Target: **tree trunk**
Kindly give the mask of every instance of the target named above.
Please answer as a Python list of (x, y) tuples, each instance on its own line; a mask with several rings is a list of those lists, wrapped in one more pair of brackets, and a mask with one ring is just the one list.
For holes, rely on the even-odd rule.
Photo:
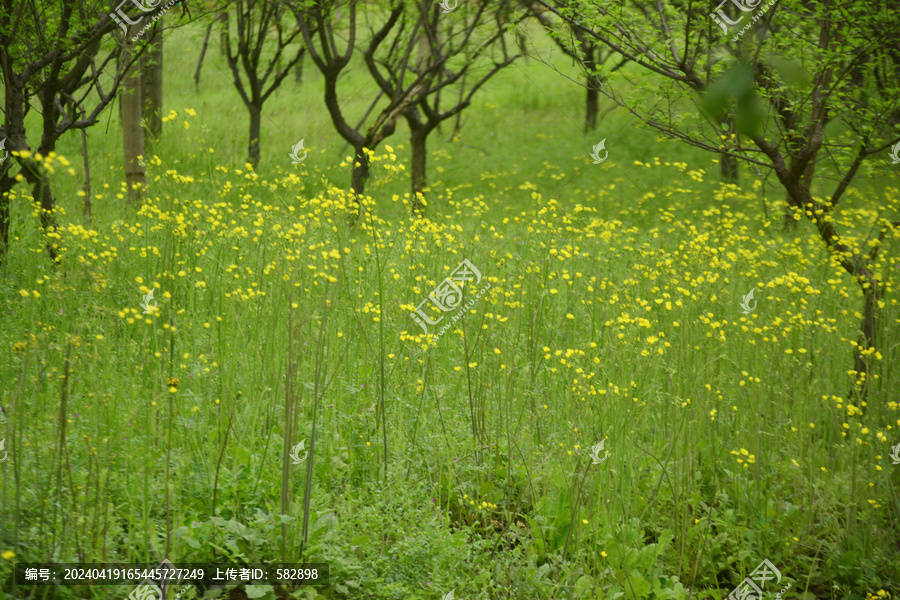
[(423, 197), (426, 186), (427, 140), (427, 133), (425, 127), (419, 124), (414, 125), (412, 121), (408, 119), (411, 131), (411, 140), (412, 162), (411, 169), (412, 191), (412, 209), (414, 213), (419, 214), (424, 212), (425, 206), (418, 197), (421, 193)]
[(585, 127), (585, 133), (590, 133), (596, 129), (598, 110), (599, 91), (602, 83), (601, 79), (597, 74), (597, 60), (602, 56), (596, 45), (590, 40), (582, 29), (576, 28), (573, 33), (584, 54), (583, 65), (585, 72), (586, 104)]
[[(798, 204), (788, 192), (786, 199), (787, 206), (785, 208), (783, 227), (784, 231), (795, 230), (799, 221), (793, 218), (793, 214), (792, 207), (796, 207), (804, 210), (802, 204)], [(800, 184), (805, 190), (808, 196), (810, 196), (810, 190), (815, 168), (815, 164), (812, 160), (800, 178)]]
[(219, 16), (217, 15), (216, 19), (209, 24), (205, 36), (194, 75), (195, 88), (199, 88), (199, 84), (201, 69), (207, 48), (212, 29), (216, 21), (219, 20)]
[(355, 227), (359, 219), (361, 211), (361, 201), (364, 193), (366, 181), (370, 173), (370, 167), (368, 159), (362, 150), (362, 146), (355, 149), (355, 155), (351, 181), (351, 194), (356, 204), (356, 211), (349, 216), (348, 222), (351, 227)]
[(586, 91), (586, 110), (585, 133), (595, 132), (597, 123), (598, 103), (599, 91), (592, 86), (592, 82), (590, 80)]
[(260, 139), (261, 117), (261, 103), (257, 104), (251, 103), (248, 107), (250, 118), (249, 128), (248, 161), (255, 170), (260, 160)]
[[(26, 160), (22, 165), (22, 173), (32, 189), (32, 196), (34, 201), (40, 204), (41, 209), (40, 216), (41, 227), (45, 235), (54, 233), (56, 228), (56, 221), (53, 213), (54, 203), (50, 181), (46, 173), (42, 171), (37, 161), (33, 157)], [(56, 261), (58, 252), (58, 243), (55, 237), (48, 237), (46, 247), (51, 260)]]
[[(123, 134), (124, 165), (129, 201), (137, 205), (141, 203), (142, 190), (146, 183), (144, 168), (139, 157), (144, 157), (144, 141), (141, 123), (142, 112), (141, 107), (141, 80), (138, 66), (136, 62), (129, 69), (123, 79), (123, 92), (121, 98), (121, 110)], [(141, 30), (140, 25), (131, 25), (121, 60), (128, 62), (131, 58), (132, 47), (129, 40)]]
[(860, 397), (863, 409), (871, 377), (869, 365), (869, 356), (862, 353), (868, 349), (877, 347), (878, 317), (878, 303), (881, 291), (873, 277), (866, 277), (868, 287), (863, 287), (863, 282), (859, 281), (864, 297), (864, 307), (863, 316), (860, 326), (860, 333), (858, 343), (854, 351), (854, 368), (857, 380), (861, 381), (859, 387), (853, 384), (847, 398)]
[[(0, 49), (0, 66), (4, 82), (5, 91), (4, 98), (4, 133), (7, 137), (5, 152), (11, 152), (11, 149), (24, 149), (28, 147), (24, 122), (26, 111), (26, 104), (23, 87), (10, 68), (10, 60), (6, 49)], [(16, 160), (9, 154), (0, 166), (0, 265), (4, 264), (9, 248), (9, 235), (11, 223), (10, 193), (17, 183), (12, 170)]]
[[(39, 183), (33, 190), (33, 196), (35, 200), (39, 199), (41, 208), (41, 227), (45, 234), (51, 234), (55, 232), (56, 226), (56, 221), (53, 213), (55, 205), (49, 176), (44, 172), (38, 172)], [(51, 260), (56, 261), (58, 252), (58, 242), (55, 237), (47, 239), (47, 250)]]
[[(854, 366), (856, 377), (861, 383), (858, 387), (853, 384), (848, 394), (849, 398), (860, 397), (860, 409), (864, 407), (871, 375), (869, 357), (862, 353), (870, 348), (877, 348), (878, 306), (883, 291), (869, 266), (868, 261), (874, 262), (875, 253), (868, 255), (855, 252), (842, 242), (836, 230), (833, 219), (826, 219), (821, 215), (815, 215), (814, 223), (829, 253), (837, 258), (844, 270), (857, 282), (864, 296), (864, 307), (857, 347), (854, 350)], [(789, 176), (787, 168), (776, 170), (776, 174), (789, 195), (789, 204), (804, 208), (814, 202), (810, 192), (811, 182), (814, 166), (808, 166), (800, 177), (795, 180)], [(899, 222), (891, 225), (895, 227), (900, 226)], [(883, 240), (884, 231), (878, 241)]]
[(577, 36), (585, 53), (585, 59), (584, 66), (587, 71), (586, 80), (586, 108), (585, 133), (590, 133), (596, 129), (598, 106), (598, 100), (600, 85), (600, 80), (596, 74), (597, 65), (595, 56), (598, 51), (595, 45), (586, 40), (582, 34)]
[[(355, 149), (354, 167), (352, 172), (351, 187), (351, 192), (358, 196), (364, 194), (366, 182), (370, 174), (370, 167), (367, 155), (362, 151), (362, 147)], [(359, 200), (357, 197), (357, 204), (359, 204)]]
[(721, 179), (724, 182), (737, 184), (739, 179), (739, 164), (736, 158), (727, 154), (722, 154), (720, 159)]
[[(452, 132), (450, 136), (451, 141), (456, 140), (461, 128), (462, 123), (461, 119), (464, 111), (460, 110), (456, 115), (454, 123), (454, 127)], [(466, 78), (468, 74), (468, 70), (463, 73), (461, 84), (461, 87), (464, 91), (466, 83)]]
[(789, 193), (786, 198), (786, 205), (783, 218), (783, 231), (792, 231), (796, 229), (799, 221), (794, 219), (792, 208), (794, 205)]
[(83, 221), (89, 229), (92, 224), (91, 186), (90, 181), (90, 170), (88, 154), (87, 138), (86, 129), (81, 129), (82, 141), (82, 145), (83, 159), (85, 171), (85, 181), (82, 190), (84, 192), (83, 215)]
[(3, 264), (8, 253), (9, 234), (11, 214), (10, 209), (10, 201), (9, 194), (16, 182), (10, 172), (12, 167), (11, 162), (8, 157), (0, 167), (0, 265)]
[(303, 70), (303, 58), (299, 59), (294, 68), (295, 83), (299, 86), (302, 82)]
[(143, 108), (143, 118), (147, 125), (148, 141), (157, 141), (162, 133), (162, 119), (161, 115), (163, 90), (163, 38), (161, 30), (162, 19), (154, 28), (151, 48), (141, 57), (140, 75), (141, 79), (140, 83)]
[[(739, 163), (737, 158), (726, 154), (720, 154), (720, 177), (722, 182), (737, 184), (739, 177)], [(724, 122), (725, 128), (724, 133), (729, 139), (728, 144), (733, 140), (734, 145), (739, 145), (738, 132), (736, 128), (734, 120), (731, 115), (727, 115)]]

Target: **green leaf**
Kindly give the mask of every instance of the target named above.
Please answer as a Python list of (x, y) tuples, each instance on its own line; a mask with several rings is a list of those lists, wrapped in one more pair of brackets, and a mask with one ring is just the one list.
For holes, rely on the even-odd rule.
[(533, 540), (533, 547), (538, 557), (542, 557), (547, 553), (544, 545), (542, 533), (539, 525), (530, 516), (525, 516), (531, 531), (531, 536)]
[(764, 114), (757, 97), (752, 92), (748, 95), (742, 96), (738, 98), (735, 116), (735, 124), (739, 131), (747, 135), (753, 135), (759, 128), (764, 118)]
[(241, 523), (237, 521), (232, 519), (226, 523), (226, 530), (242, 538), (248, 538), (250, 535), (250, 530), (246, 526)]
[(591, 578), (586, 575), (582, 575), (576, 583), (575, 587), (576, 597), (584, 597), (593, 587), (593, 582)]
[(248, 598), (262, 598), (268, 595), (274, 598), (274, 588), (270, 585), (245, 585), (245, 592)]
[(353, 538), (349, 541), (350, 546), (365, 546), (369, 544), (371, 537), (366, 535), (361, 535), (363, 536), (358, 536)]
[(659, 552), (659, 548), (657, 544), (650, 544), (645, 546), (638, 551), (636, 562), (639, 568), (644, 572), (649, 572), (656, 563)]
[(740, 62), (728, 70), (710, 86), (701, 101), (701, 108), (710, 116), (717, 119), (722, 117), (726, 112), (729, 102), (732, 98), (737, 102), (734, 117), (736, 127), (743, 133), (750, 135), (757, 131), (764, 117), (761, 107), (754, 91), (754, 72), (746, 63)]
[(718, 119), (724, 111), (727, 105), (729, 94), (727, 83), (723, 77), (710, 85), (706, 93), (701, 100), (701, 108), (709, 115), (714, 118)]
[(809, 73), (797, 62), (788, 58), (779, 56), (772, 56), (767, 60), (770, 65), (787, 85), (795, 87), (802, 87), (808, 85), (811, 80)]
[(250, 467), (251, 456), (250, 452), (240, 447), (236, 447), (236, 458), (238, 463), (245, 466)]
[[(623, 568), (628, 569), (633, 565), (636, 554), (633, 550), (624, 547), (619, 541), (612, 540), (607, 543), (606, 547), (609, 563), (616, 568), (621, 569)], [(620, 571), (621, 575), (625, 572)]]
[(674, 536), (672, 531), (668, 529), (664, 529), (659, 535), (657, 544), (659, 549), (660, 554), (664, 554), (668, 549), (674, 540)]
[(625, 597), (631, 600), (640, 600), (649, 594), (652, 588), (651, 584), (639, 576), (637, 571), (633, 571), (629, 576), (622, 579), (622, 586), (625, 593)]

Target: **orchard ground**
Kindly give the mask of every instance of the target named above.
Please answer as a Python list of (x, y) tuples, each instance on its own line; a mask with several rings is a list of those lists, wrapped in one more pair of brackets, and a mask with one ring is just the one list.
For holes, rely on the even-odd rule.
[[(140, 211), (125, 203), (117, 111), (88, 131), (94, 218), (90, 227), (81, 221), (83, 171), (80, 134), (62, 138), (58, 155), (43, 157), (58, 200), (60, 266), (52, 267), (26, 186), (14, 189), (11, 249), (0, 276), (0, 432), (10, 459), (1, 463), (0, 580), (8, 582), (14, 562), (299, 562), (309, 462), (294, 466), (286, 450), (304, 439), (313, 468), (304, 561), (330, 564), (329, 586), (292, 590), (298, 598), (438, 599), (453, 590), (456, 598), (723, 598), (765, 558), (779, 568), (788, 598), (874, 598), (900, 581), (900, 469), (888, 455), (900, 439), (897, 236), (887, 239), (876, 268), (886, 285), (874, 371), (865, 405), (848, 392), (860, 383), (851, 368), (863, 302), (857, 286), (828, 255), (808, 221), (783, 231), (784, 193), (744, 165), (739, 186), (720, 184), (716, 158), (638, 127), (621, 110), (608, 112), (592, 135), (582, 133), (584, 91), (535, 61), (515, 63), (478, 94), (455, 140), (452, 122), (431, 139), (426, 218), (409, 214), (408, 135), (404, 125), (378, 149), (360, 223), (350, 227), (348, 147), (335, 135), (322, 102), (322, 79), (308, 62), (299, 86), (290, 78), (265, 106), (259, 170), (245, 166), (247, 117), (213, 43), (197, 90), (192, 80), (204, 29), (188, 25), (166, 37), (164, 134), (147, 154), (148, 188)], [(898, 213), (898, 169), (886, 161), (863, 176), (837, 216), (845, 243), (865, 249), (880, 212)], [(438, 341), (424, 334), (409, 315), (466, 258), (483, 276), (464, 285), (465, 298), (491, 286)], [(362, 115), (374, 93), (359, 64), (340, 85), (353, 97), (345, 110)], [(124, 597), (128, 590), (100, 585), (94, 588), (36, 588), (36, 598)], [(248, 597), (283, 597), (284, 590), (252, 585)], [(309, 155), (294, 165), (287, 153), (303, 137)], [(596, 166), (589, 152), (603, 138), (610, 157)], [(595, 465), (589, 450), (603, 439), (610, 458)], [(158, 307), (146, 314), (139, 304), (152, 288)], [(757, 305), (747, 314), (740, 303), (752, 289)]]

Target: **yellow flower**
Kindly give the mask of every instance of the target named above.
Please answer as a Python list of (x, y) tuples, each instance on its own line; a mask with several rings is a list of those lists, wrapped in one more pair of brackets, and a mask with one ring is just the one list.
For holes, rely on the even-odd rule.
[(15, 557), (16, 556), (14, 552), (10, 550), (6, 550), (1, 554), (0, 555), (4, 560), (9, 560)]

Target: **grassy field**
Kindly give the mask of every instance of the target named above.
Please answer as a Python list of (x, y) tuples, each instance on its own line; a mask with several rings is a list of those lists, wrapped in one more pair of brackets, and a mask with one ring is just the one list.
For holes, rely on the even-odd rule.
[[(408, 215), (408, 138), (404, 126), (379, 149), (362, 221), (350, 228), (347, 153), (321, 103), (322, 79), (308, 62), (300, 87), (290, 78), (265, 106), (259, 170), (245, 166), (247, 117), (214, 43), (197, 90), (191, 81), (204, 29), (194, 25), (173, 31), (166, 40), (164, 138), (147, 154), (149, 197), (139, 211), (124, 202), (121, 137), (116, 109), (89, 132), (94, 223), (81, 222), (83, 172), (80, 135), (64, 137), (57, 156), (44, 157), (59, 205), (61, 266), (52, 268), (26, 186), (15, 188), (12, 252), (0, 275), (0, 434), (9, 458), (0, 464), (0, 594), (10, 598), (118, 598), (130, 593), (123, 587), (11, 586), (15, 562), (327, 562), (329, 585), (286, 590), (260, 585), (234, 591), (232, 597), (390, 599), (507, 599), (724, 598), (766, 558), (781, 572), (764, 597), (803, 598), (873, 598), (900, 591), (900, 469), (888, 455), (900, 441), (898, 247), (896, 238), (880, 253), (878, 269), (887, 284), (875, 374), (865, 407), (849, 396), (862, 299), (856, 284), (827, 255), (809, 223), (782, 231), (783, 194), (744, 167), (740, 187), (720, 185), (715, 158), (640, 128), (619, 110), (608, 113), (592, 136), (582, 133), (583, 91), (536, 61), (516, 63), (495, 79), (465, 114), (458, 139), (450, 139), (451, 123), (431, 143), (427, 219)], [(840, 233), (853, 246), (866, 247), (875, 217), (898, 213), (898, 178), (885, 169), (867, 172), (840, 212)], [(409, 315), (465, 259), (481, 273), (463, 287), (465, 308), (428, 314), (443, 321), (424, 332)], [(342, 84), (350, 114), (363, 114), (374, 88), (357, 64)], [(311, 153), (297, 166), (286, 155), (302, 137)], [(604, 138), (609, 159), (594, 166), (588, 153)], [(295, 465), (290, 450), (302, 440), (309, 457)], [(141, 303), (152, 289), (156, 308), (145, 314)], [(753, 289), (752, 313), (740, 308)]]

